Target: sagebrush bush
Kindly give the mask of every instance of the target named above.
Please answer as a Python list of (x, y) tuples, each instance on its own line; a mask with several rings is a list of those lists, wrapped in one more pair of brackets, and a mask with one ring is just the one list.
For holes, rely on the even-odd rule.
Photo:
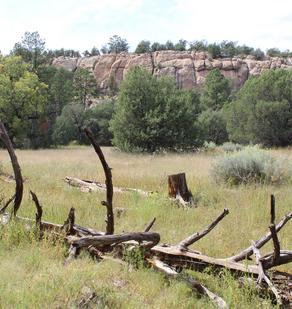
[(280, 184), (291, 178), (292, 172), (291, 165), (283, 158), (275, 158), (267, 151), (254, 146), (255, 147), (247, 147), (240, 151), (229, 154), (226, 154), (218, 159), (212, 166), (211, 173), (216, 182), (223, 182), (234, 185), (252, 183), (252, 182), (264, 184)]
[(244, 146), (240, 144), (236, 143), (229, 142), (225, 142), (221, 147), (224, 152), (234, 152), (242, 150)]

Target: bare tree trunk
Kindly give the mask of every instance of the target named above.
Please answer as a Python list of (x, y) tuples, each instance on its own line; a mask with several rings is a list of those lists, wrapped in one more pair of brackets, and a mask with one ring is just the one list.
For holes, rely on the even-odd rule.
[(14, 215), (15, 217), (21, 204), (23, 195), (23, 180), (20, 167), (17, 158), (11, 141), (8, 135), (4, 125), (2, 121), (0, 119), (0, 137), (8, 152), (10, 157), (14, 173), (16, 184), (14, 203), (13, 211)]
[(106, 189), (106, 201), (102, 201), (102, 205), (106, 206), (107, 210), (106, 230), (106, 234), (109, 235), (114, 233), (114, 218), (112, 202), (113, 198), (113, 191), (112, 176), (111, 169), (108, 165), (106, 161), (102, 151), (100, 147), (95, 140), (91, 131), (87, 128), (84, 129), (85, 133), (95, 150), (95, 151), (99, 158), (103, 167), (103, 168), (105, 175), (106, 181), (105, 179)]

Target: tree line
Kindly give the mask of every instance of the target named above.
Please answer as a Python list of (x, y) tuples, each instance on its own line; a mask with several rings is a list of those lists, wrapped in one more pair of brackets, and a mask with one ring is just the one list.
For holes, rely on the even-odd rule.
[(7, 127), (14, 146), (26, 148), (53, 147), (74, 142), (80, 144), (86, 143), (83, 133), (83, 127), (90, 127), (98, 138), (101, 145), (114, 145), (125, 151), (144, 151), (151, 152), (163, 149), (182, 150), (198, 149), (205, 141), (220, 144), (229, 141), (244, 143), (260, 143), (267, 146), (285, 146), (291, 144), (292, 130), (292, 72), (288, 70), (268, 70), (258, 77), (251, 77), (238, 92), (234, 93), (230, 86), (230, 81), (224, 77), (218, 69), (213, 69), (207, 76), (204, 84), (200, 89), (188, 90), (178, 89), (174, 80), (165, 77), (157, 78), (142, 68), (138, 67), (132, 69), (122, 82), (120, 88), (110, 87), (108, 95), (101, 94), (96, 82), (90, 72), (80, 67), (74, 72), (70, 72), (50, 66), (44, 40), (36, 33), (26, 33), (21, 42), (17, 43), (9, 56), (0, 56), (0, 117)]

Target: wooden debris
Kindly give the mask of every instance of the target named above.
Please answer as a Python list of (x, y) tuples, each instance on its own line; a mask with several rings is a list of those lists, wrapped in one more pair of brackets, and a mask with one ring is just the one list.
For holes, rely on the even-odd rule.
[[(63, 180), (71, 186), (79, 188), (81, 192), (97, 192), (101, 191), (102, 192), (106, 192), (106, 185), (102, 183), (91, 180), (85, 180), (77, 178), (66, 176)], [(139, 189), (133, 188), (129, 188), (113, 187), (113, 192), (116, 193), (129, 193), (133, 192), (145, 197), (155, 194), (154, 193), (153, 191), (146, 191)]]
[(95, 140), (91, 131), (87, 128), (85, 128), (84, 131), (86, 135), (90, 141), (95, 150), (95, 151), (99, 158), (101, 162), (104, 172), (105, 176), (106, 192), (106, 201), (102, 202), (102, 205), (106, 206), (107, 210), (106, 230), (106, 234), (110, 235), (114, 233), (114, 218), (112, 202), (113, 198), (113, 191), (112, 176), (111, 169), (108, 165), (106, 161), (102, 151), (100, 147)]
[(168, 180), (169, 198), (173, 199), (178, 201), (185, 206), (192, 203), (193, 199), (192, 193), (189, 191), (187, 186), (185, 173), (181, 173), (177, 174), (171, 175), (168, 176)]
[(11, 141), (8, 135), (5, 127), (2, 121), (0, 119), (0, 138), (3, 143), (5, 146), (9, 154), (11, 161), (14, 173), (14, 176), (16, 184), (14, 203), (13, 212), (14, 216), (16, 216), (18, 210), (21, 204), (23, 195), (23, 180), (21, 170)]

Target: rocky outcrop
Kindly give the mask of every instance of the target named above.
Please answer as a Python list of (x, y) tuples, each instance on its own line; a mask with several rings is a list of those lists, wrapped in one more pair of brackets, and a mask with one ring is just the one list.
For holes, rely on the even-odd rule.
[(265, 70), (269, 69), (284, 68), (292, 68), (292, 58), (271, 58), (267, 57), (260, 62), (251, 56), (217, 59), (210, 58), (208, 54), (204, 52), (191, 52), (187, 51), (183, 52), (173, 51), (157, 51), (157, 52), (141, 54), (126, 53), (105, 55), (79, 58), (70, 58), (60, 57), (53, 60), (53, 66), (66, 69), (66, 70), (73, 71), (80, 67), (85, 68), (91, 71), (101, 89), (107, 89), (110, 82), (114, 82), (118, 86), (123, 79), (131, 67), (138, 66), (143, 67), (156, 76), (168, 76), (172, 77), (180, 88), (189, 89), (202, 85), (209, 71), (214, 68), (218, 68), (224, 76), (231, 80), (234, 89), (240, 88), (250, 75), (259, 75)]

